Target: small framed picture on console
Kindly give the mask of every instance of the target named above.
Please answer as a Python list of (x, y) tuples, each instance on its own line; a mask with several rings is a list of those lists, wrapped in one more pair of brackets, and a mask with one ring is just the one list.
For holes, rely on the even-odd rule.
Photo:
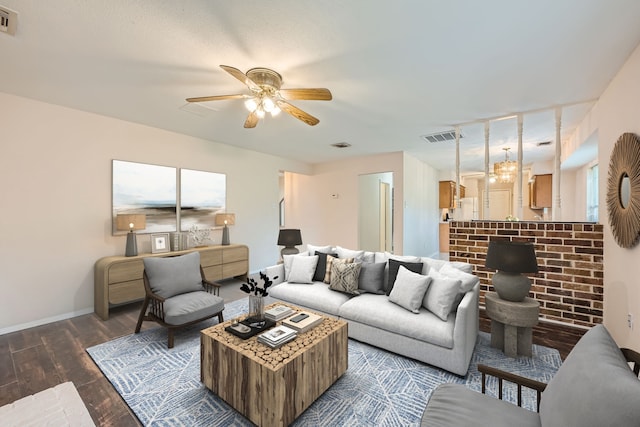
[(162, 253), (170, 251), (170, 246), (169, 233), (158, 233), (154, 234), (151, 234), (151, 253)]

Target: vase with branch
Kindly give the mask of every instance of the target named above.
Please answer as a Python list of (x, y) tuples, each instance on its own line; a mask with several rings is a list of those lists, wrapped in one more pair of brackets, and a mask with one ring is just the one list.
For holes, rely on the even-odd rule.
[(278, 277), (277, 275), (272, 279), (265, 273), (259, 272), (259, 276), (263, 283), (261, 286), (254, 277), (249, 277), (246, 283), (241, 284), (241, 290), (249, 294), (249, 318), (254, 321), (264, 321), (264, 297), (268, 296), (268, 289)]

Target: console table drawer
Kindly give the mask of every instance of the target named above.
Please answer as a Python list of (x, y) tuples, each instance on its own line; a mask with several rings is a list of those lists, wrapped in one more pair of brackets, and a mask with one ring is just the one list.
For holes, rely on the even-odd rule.
[(248, 273), (247, 262), (245, 261), (238, 261), (236, 262), (226, 263), (222, 265), (222, 277), (226, 278), (231, 277), (240, 276), (244, 275)]
[(239, 246), (233, 247), (225, 248), (223, 252), (223, 262), (225, 265), (231, 263), (248, 260), (248, 248), (245, 246)]
[(215, 265), (217, 266), (204, 267), (203, 265), (203, 270), (207, 279), (207, 280), (214, 281), (220, 280), (224, 277), (223, 274), (223, 266), (221, 265)]
[(143, 279), (128, 281), (110, 285), (109, 288), (109, 303), (114, 304), (120, 304), (136, 300), (143, 299), (145, 295)]
[(111, 284), (129, 281), (133, 279), (142, 279), (143, 275), (144, 267), (142, 260), (134, 260), (127, 262), (123, 262), (110, 265), (108, 272), (108, 283)]
[(201, 251), (200, 256), (201, 254), (201, 264), (203, 268), (211, 266), (221, 265), (223, 262), (223, 249), (214, 249), (216, 250)]

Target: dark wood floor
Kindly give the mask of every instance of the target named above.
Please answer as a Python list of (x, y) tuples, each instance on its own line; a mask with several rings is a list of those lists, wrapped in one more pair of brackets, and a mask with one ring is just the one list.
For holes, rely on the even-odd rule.
[[(0, 336), (0, 406), (67, 381), (73, 382), (97, 426), (139, 426), (138, 420), (84, 350), (87, 348), (133, 332), (141, 304), (131, 304), (113, 310), (109, 320), (103, 321), (93, 314), (82, 316)], [(534, 342), (558, 349), (564, 359), (584, 330), (548, 323), (541, 323), (534, 330)], [(490, 331), (489, 321), (481, 311), (481, 330)], [(226, 302), (243, 295), (232, 292), (225, 297)], [(143, 328), (157, 327), (154, 323), (147, 323)]]

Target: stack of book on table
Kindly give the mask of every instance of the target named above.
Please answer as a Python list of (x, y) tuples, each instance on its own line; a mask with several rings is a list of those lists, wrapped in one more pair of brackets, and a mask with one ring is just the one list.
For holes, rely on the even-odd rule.
[(283, 325), (280, 325), (265, 332), (259, 335), (258, 336), (257, 340), (262, 343), (270, 347), (275, 349), (292, 340), (298, 335), (295, 330)]
[(293, 329), (299, 333), (303, 333), (316, 326), (323, 321), (323, 317), (319, 315), (309, 312), (301, 312), (295, 316), (283, 320), (282, 324)]
[(277, 305), (265, 311), (265, 318), (275, 321), (279, 321), (289, 316), (294, 315), (295, 311), (289, 307), (284, 305)]

